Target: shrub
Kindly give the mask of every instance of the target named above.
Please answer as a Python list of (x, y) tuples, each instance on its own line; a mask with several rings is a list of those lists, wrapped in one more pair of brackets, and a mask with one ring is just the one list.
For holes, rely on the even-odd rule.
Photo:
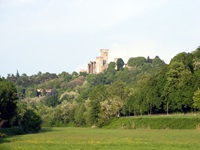
[(2, 137), (6, 137), (6, 134), (2, 133), (0, 133), (0, 139)]
[(40, 116), (32, 110), (30, 109), (28, 109), (24, 114), (22, 118), (21, 124), (22, 128), (25, 132), (34, 132), (32, 133), (38, 132), (41, 128), (42, 121)]

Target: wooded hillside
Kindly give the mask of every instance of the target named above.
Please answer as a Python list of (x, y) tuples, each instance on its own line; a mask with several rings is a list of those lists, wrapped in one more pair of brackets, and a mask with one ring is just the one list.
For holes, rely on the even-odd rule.
[(200, 92), (199, 88), (200, 84), (200, 47), (190, 53), (183, 52), (176, 55), (168, 65), (158, 56), (152, 59), (143, 57), (132, 57), (127, 61), (128, 67), (120, 67), (119, 69), (115, 69), (117, 64), (110, 62), (108, 68), (105, 72), (98, 74), (90, 74), (73, 72), (72, 74), (65, 72), (58, 74), (44, 73), (40, 72), (36, 75), (28, 76), (25, 74), (8, 75), (7, 80), (13, 81), (17, 88), (19, 100), (19, 103), (26, 103), (27, 107), (31, 108), (41, 115), (43, 121), (43, 125), (50, 126), (65, 126), (69, 125), (80, 126), (102, 126), (106, 122), (113, 118), (121, 116), (131, 116), (153, 114), (184, 113), (194, 112), (200, 110)]

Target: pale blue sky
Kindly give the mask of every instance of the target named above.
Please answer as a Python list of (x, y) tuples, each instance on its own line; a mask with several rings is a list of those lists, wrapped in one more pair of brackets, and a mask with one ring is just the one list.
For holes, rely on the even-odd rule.
[(39, 71), (44, 72), (56, 73), (77, 71), (82, 68), (86, 68), (89, 61), (94, 61), (96, 57), (100, 54), (99, 49), (105, 48), (110, 49), (109, 59), (112, 61), (115, 57), (117, 58), (121, 57), (125, 62), (131, 57), (143, 56), (145, 57), (149, 56), (153, 58), (157, 55), (167, 63), (171, 60), (171, 58), (180, 52), (190, 52), (196, 49), (200, 44), (200, 0), (0, 0), (0, 75), (5, 77), (9, 73), (15, 74), (18, 69), (20, 74), (25, 73), (28, 75), (37, 74)]

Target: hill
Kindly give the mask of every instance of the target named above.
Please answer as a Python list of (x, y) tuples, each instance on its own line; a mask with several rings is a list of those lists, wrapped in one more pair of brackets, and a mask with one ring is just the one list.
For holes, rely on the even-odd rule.
[(120, 116), (133, 116), (153, 114), (186, 113), (200, 110), (200, 92), (199, 88), (200, 82), (200, 48), (197, 48), (194, 52), (188, 53), (183, 52), (176, 55), (168, 65), (157, 56), (153, 59), (141, 57), (130, 58), (127, 64), (129, 66), (116, 69), (116, 65), (113, 61), (108, 65), (108, 69), (104, 73), (94, 74), (80, 73), (74, 72), (71, 74), (64, 72), (57, 75), (49, 73), (39, 73), (35, 75), (29, 76), (25, 74), (8, 75), (7, 79), (15, 83), (18, 91), (19, 103), (23, 103), (38, 112), (41, 116), (43, 121), (43, 125), (48, 126), (94, 126), (92, 125), (103, 126), (107, 121)]

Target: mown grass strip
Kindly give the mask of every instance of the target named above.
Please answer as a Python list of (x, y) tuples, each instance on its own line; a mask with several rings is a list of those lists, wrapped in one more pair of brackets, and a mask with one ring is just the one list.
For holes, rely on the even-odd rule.
[(144, 128), (153, 129), (196, 129), (200, 127), (200, 117), (198, 116), (183, 116), (179, 117), (175, 116), (142, 116), (138, 117), (126, 117), (116, 118), (109, 123), (103, 128), (110, 128), (133, 129)]

